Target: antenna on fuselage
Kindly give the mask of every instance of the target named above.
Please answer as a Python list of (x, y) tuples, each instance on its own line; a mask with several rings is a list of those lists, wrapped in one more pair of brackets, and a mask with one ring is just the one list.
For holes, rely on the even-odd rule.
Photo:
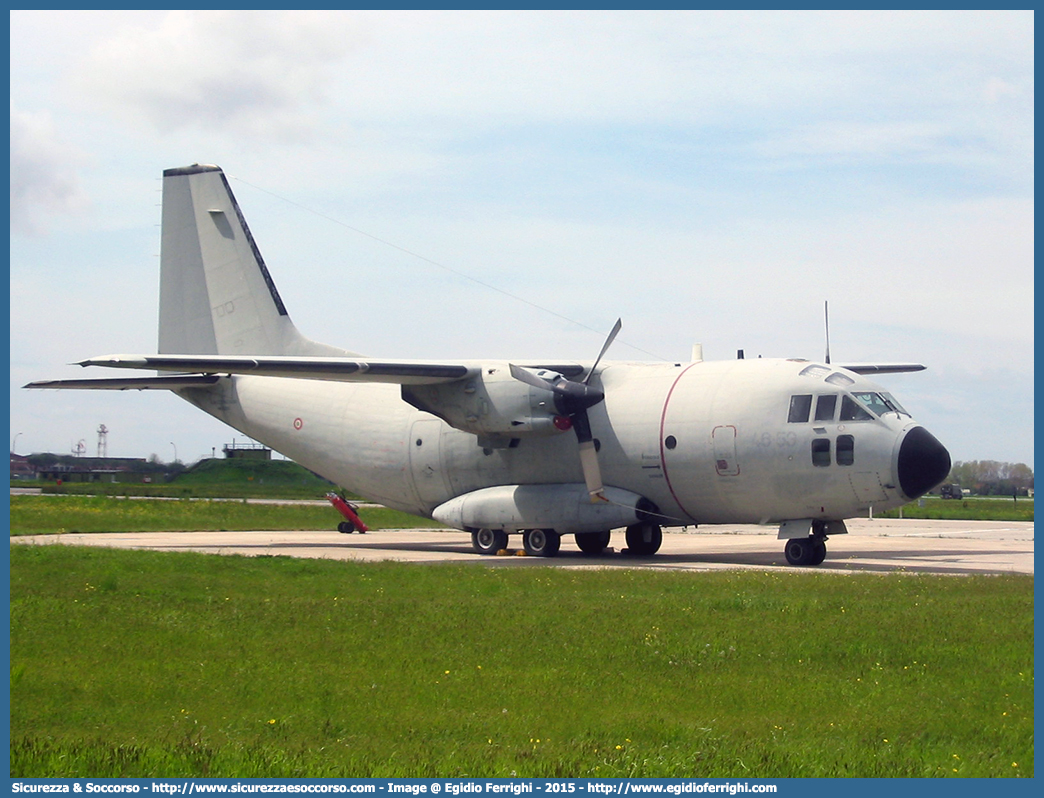
[(825, 361), (828, 366), (831, 362), (830, 357), (829, 326), (828, 303), (825, 299), (824, 304), (825, 334), (826, 338), (826, 346)]

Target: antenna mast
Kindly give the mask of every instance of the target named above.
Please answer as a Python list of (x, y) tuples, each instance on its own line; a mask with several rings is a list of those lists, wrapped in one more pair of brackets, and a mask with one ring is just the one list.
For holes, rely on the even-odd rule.
[(825, 361), (828, 366), (831, 362), (830, 355), (829, 326), (828, 301), (824, 301), (824, 314), (825, 324), (826, 346)]

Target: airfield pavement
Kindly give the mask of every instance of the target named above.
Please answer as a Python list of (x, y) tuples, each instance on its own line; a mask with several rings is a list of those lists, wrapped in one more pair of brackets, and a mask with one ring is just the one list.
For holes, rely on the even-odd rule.
[[(62, 544), (257, 556), (274, 555), (341, 560), (377, 561), (390, 560), (420, 563), (465, 562), (488, 566), (591, 568), (622, 567), (702, 571), (711, 570), (773, 570), (845, 573), (855, 572), (961, 574), (1014, 573), (1033, 574), (1033, 522), (854, 519), (846, 522), (850, 534), (830, 537), (826, 561), (816, 568), (788, 566), (783, 553), (783, 542), (776, 539), (776, 526), (726, 525), (665, 533), (659, 554), (651, 557), (632, 557), (620, 552), (625, 545), (623, 531), (613, 532), (612, 547), (599, 556), (581, 554), (571, 536), (564, 536), (559, 556), (548, 558), (511, 555), (482, 556), (473, 552), (468, 534), (456, 530), (434, 529), (381, 530), (348, 535), (332, 531), (290, 531), (105, 533), (22, 536), (10, 538), (12, 544)], [(522, 549), (520, 535), (510, 537), (511, 551)]]

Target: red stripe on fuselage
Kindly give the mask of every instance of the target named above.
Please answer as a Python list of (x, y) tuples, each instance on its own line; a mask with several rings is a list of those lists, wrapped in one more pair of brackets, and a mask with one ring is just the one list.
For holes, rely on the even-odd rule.
[(664, 438), (666, 415), (669, 403), (676, 387), (688, 370), (700, 363), (692, 363), (680, 373), (672, 385), (665, 399), (661, 414), (659, 444), (662, 470), (670, 493), (677, 505), (689, 518), (696, 520), (696, 515), (689, 511), (681, 502), (672, 485), (666, 462)]

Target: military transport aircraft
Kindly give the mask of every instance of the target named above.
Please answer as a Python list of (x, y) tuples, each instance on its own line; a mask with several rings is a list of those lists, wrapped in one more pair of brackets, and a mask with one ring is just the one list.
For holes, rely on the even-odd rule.
[(389, 507), (431, 518), (471, 533), (474, 550), (490, 555), (506, 547), (509, 534), (521, 533), (527, 554), (555, 556), (563, 535), (573, 535), (582, 552), (599, 553), (609, 545), (611, 531), (624, 528), (628, 553), (649, 556), (660, 548), (663, 528), (726, 523), (778, 524), (787, 560), (796, 566), (822, 563), (828, 536), (847, 532), (844, 519), (902, 505), (942, 482), (950, 470), (949, 452), (890, 395), (864, 375), (921, 369), (916, 364), (836, 365), (799, 359), (745, 359), (672, 363), (601, 362), (620, 327), (619, 321), (594, 362), (549, 362), (376, 360), (307, 339), (295, 329), (222, 170), (207, 164), (164, 171), (158, 354), (111, 355), (86, 359), (79, 364), (162, 372), (144, 377), (33, 382), (29, 388), (168, 389), (209, 414), (345, 488)]

